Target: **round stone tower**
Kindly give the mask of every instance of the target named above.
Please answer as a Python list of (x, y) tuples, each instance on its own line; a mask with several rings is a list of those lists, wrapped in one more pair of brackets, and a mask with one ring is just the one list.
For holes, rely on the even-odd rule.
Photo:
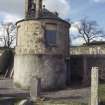
[[(31, 2), (35, 0), (26, 0), (26, 18), (17, 22), (17, 45), (15, 51), (14, 70), (14, 83), (18, 85), (22, 88), (24, 89), (28, 89), (30, 86), (31, 80), (33, 76), (37, 76), (37, 77), (41, 78), (41, 88), (47, 90), (64, 88), (66, 84), (66, 72), (67, 74), (66, 68), (66, 64), (65, 60), (69, 55), (69, 32), (70, 24), (67, 22), (58, 17), (58, 15), (57, 13), (53, 13), (44, 8), (41, 11), (42, 5), (42, 0), (36, 0), (38, 2)], [(37, 9), (35, 8), (33, 7), (37, 7)], [(35, 5), (32, 7), (30, 6)]]

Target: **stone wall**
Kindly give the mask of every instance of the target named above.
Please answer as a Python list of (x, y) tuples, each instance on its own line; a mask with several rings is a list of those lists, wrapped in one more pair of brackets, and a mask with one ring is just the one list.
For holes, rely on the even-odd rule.
[(90, 84), (91, 72), (91, 68), (95, 66), (98, 67), (99, 67), (99, 79), (103, 81), (105, 81), (105, 56), (104, 55), (102, 56), (103, 55), (99, 56), (87, 55), (88, 56), (84, 55), (72, 55), (71, 58), (70, 68), (71, 66), (70, 70), (71, 68), (71, 74), (74, 78), (74, 80), (75, 78), (77, 82), (79, 79), (80, 78), (79, 84), (80, 82), (81, 84), (84, 77), (84, 71), (83, 64), (84, 66), (84, 61), (83, 60), (85, 56), (86, 58), (86, 65), (87, 75), (86, 73), (87, 77), (87, 81), (84, 81), (85, 83)]
[[(103, 44), (104, 45), (99, 45), (83, 46), (72, 47), (71, 46), (70, 51), (71, 58), (73, 58), (71, 62), (75, 61), (76, 62), (78, 63), (73, 65), (71, 65), (71, 69), (73, 69), (74, 66), (76, 70), (81, 73), (82, 70), (82, 73), (84, 70), (83, 66), (84, 64), (84, 60), (83, 60), (85, 57), (86, 61), (86, 65), (87, 75), (86, 73), (87, 77), (87, 81), (84, 82), (89, 82), (90, 85), (91, 68), (95, 66), (95, 67), (99, 67), (99, 76), (100, 80), (105, 81), (105, 45)], [(82, 77), (84, 76), (84, 73), (80, 74), (82, 75), (78, 75)], [(78, 57), (82, 59), (78, 62), (76, 61), (78, 61)], [(71, 71), (72, 73), (72, 70)]]
[(54, 56), (48, 55), (23, 55), (25, 56), (20, 55), (16, 55), (15, 58), (15, 66), (14, 71), (15, 69), (14, 76), (14, 81), (15, 83), (19, 83), (22, 87), (23, 88), (30, 88), (30, 84), (32, 77), (37, 76), (40, 78), (41, 78), (41, 83), (42, 85), (40, 86), (44, 89), (50, 90), (51, 89), (63, 88), (65, 86), (66, 74), (66, 68), (64, 62), (64, 58), (62, 56), (52, 55)]
[[(44, 20), (39, 20), (41, 21), (34, 20), (30, 20), (24, 21), (17, 23), (18, 32), (17, 41), (16, 54), (44, 54), (61, 54), (65, 56), (68, 56), (69, 54), (69, 25), (66, 23), (59, 21), (55, 20), (51, 20), (48, 19)], [(56, 24), (57, 26), (57, 31), (56, 42), (57, 42), (55, 47), (46, 47), (45, 42), (45, 30), (46, 24), (49, 24), (47, 23), (52, 24)]]
[[(105, 56), (102, 57), (98, 58), (100, 57), (96, 58), (90, 57), (88, 59), (88, 70), (90, 73), (91, 68), (94, 66), (100, 67), (99, 68), (99, 76), (100, 80), (101, 80), (105, 81)], [(90, 75), (90, 74), (89, 73), (89, 75)], [(90, 77), (89, 76), (89, 78), (90, 78)]]
[[(28, 89), (26, 88), (30, 88), (30, 82), (33, 76), (37, 76), (41, 78), (41, 83), (42, 88), (47, 90), (58, 89), (65, 87), (66, 81), (66, 67), (65, 58), (69, 56), (69, 24), (66, 23), (61, 21), (48, 19), (42, 19), (40, 20), (24, 20), (17, 23), (17, 28), (18, 32), (17, 39), (17, 44), (15, 52), (16, 52), (14, 64), (14, 82), (19, 85), (23, 88)], [(52, 47), (46, 46), (45, 39), (45, 32), (46, 24), (56, 24), (57, 26), (56, 44), (57, 45)]]
[(105, 55), (105, 45), (92, 45), (90, 46), (74, 46), (70, 48), (70, 54), (73, 55)]

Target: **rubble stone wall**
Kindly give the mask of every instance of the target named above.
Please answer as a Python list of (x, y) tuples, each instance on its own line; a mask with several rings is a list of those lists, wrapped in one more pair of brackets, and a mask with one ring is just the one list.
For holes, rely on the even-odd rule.
[[(17, 23), (17, 29), (18, 33), (17, 38), (17, 44), (15, 52), (14, 71), (14, 82), (22, 87), (26, 89), (30, 87), (30, 82), (33, 76), (37, 76), (41, 78), (41, 85), (43, 89), (51, 90), (52, 89), (57, 89), (65, 87), (66, 81), (66, 67), (65, 58), (69, 56), (69, 25), (65, 22), (54, 20), (46, 19), (44, 20), (33, 20), (21, 21)], [(56, 24), (57, 26), (56, 45), (57, 46), (52, 47), (46, 46), (45, 39), (45, 30), (46, 24)]]

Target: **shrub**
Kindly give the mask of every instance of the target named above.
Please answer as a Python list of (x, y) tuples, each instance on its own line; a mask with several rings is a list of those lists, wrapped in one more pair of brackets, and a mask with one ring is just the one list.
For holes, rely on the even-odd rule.
[(14, 58), (14, 54), (11, 49), (8, 49), (4, 51), (0, 58), (0, 70), (1, 74), (5, 74), (8, 69), (10, 71), (12, 69), (13, 65)]

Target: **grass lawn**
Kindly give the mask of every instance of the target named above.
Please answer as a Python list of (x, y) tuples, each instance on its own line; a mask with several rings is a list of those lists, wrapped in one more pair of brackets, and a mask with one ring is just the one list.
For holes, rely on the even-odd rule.
[(103, 102), (105, 102), (105, 82), (104, 84), (100, 84), (99, 87), (99, 100)]
[(46, 101), (45, 100), (44, 105), (61, 105), (59, 104), (64, 105), (87, 105), (87, 104), (79, 102), (73, 101), (66, 101), (68, 100), (64, 101), (63, 100), (61, 101), (62, 100), (56, 101), (58, 100), (54, 101), (56, 100), (49, 100), (51, 101)]

